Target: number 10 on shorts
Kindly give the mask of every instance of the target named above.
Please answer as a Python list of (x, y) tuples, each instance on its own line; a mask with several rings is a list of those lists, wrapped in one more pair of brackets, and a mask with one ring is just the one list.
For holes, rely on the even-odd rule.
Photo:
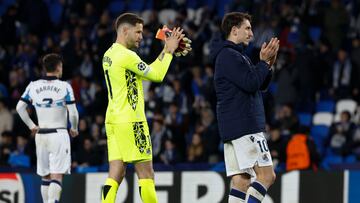
[(269, 151), (266, 140), (264, 139), (260, 140), (257, 141), (257, 142), (259, 146), (262, 153), (265, 151), (266, 152), (268, 152)]

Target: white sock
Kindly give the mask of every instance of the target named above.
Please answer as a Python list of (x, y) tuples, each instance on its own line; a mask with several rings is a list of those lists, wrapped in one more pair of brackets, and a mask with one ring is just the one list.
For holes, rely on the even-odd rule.
[(245, 198), (246, 194), (243, 192), (233, 188), (230, 191), (229, 197), (228, 199), (228, 203), (245, 203)]
[(42, 179), (41, 187), (40, 190), (41, 188), (41, 193), (43, 201), (43, 203), (47, 203), (48, 201), (48, 189), (50, 184), (50, 180), (48, 179)]
[(231, 195), (229, 195), (228, 202), (229, 203), (245, 203), (245, 200), (241, 199)]
[(260, 183), (256, 181), (252, 183), (251, 184), (248, 190), (247, 189), (246, 200), (245, 202), (250, 203), (261, 203), (265, 196), (267, 191), (266, 187), (265, 187)]
[(60, 182), (56, 180), (52, 180), (49, 186), (48, 191), (48, 203), (55, 203), (59, 202), (61, 194), (62, 188), (62, 187)]

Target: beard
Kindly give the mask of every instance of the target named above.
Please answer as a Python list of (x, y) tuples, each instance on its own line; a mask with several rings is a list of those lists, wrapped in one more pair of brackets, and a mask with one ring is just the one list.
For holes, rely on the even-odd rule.
[(127, 44), (127, 48), (131, 49), (132, 50), (139, 48), (140, 42), (136, 42), (135, 40), (129, 40)]

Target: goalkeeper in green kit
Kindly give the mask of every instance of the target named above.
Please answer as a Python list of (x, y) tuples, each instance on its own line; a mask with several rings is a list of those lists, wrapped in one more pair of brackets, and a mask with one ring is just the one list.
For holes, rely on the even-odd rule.
[(172, 60), (173, 55), (180, 56), (186, 55), (191, 49), (190, 42), (185, 36), (181, 28), (175, 28), (171, 31), (165, 27), (159, 34), (164, 36), (158, 38), (165, 40), (165, 45), (163, 50), (155, 61), (149, 65), (142, 61), (140, 57), (132, 50), (138, 48), (142, 39), (143, 25), (143, 20), (135, 14), (129, 13), (125, 13), (116, 18), (115, 27), (117, 35), (116, 42), (105, 52), (102, 63), (104, 71), (108, 92), (108, 97), (109, 101), (107, 109), (105, 122), (108, 146), (109, 174), (102, 189), (102, 203), (115, 203), (117, 190), (125, 175), (127, 163), (133, 163), (137, 174), (141, 199), (145, 203), (156, 203), (157, 199), (155, 189), (154, 178), (154, 174), (152, 162), (152, 150), (148, 126), (145, 115), (142, 80), (148, 80), (156, 82), (161, 82), (164, 78)]

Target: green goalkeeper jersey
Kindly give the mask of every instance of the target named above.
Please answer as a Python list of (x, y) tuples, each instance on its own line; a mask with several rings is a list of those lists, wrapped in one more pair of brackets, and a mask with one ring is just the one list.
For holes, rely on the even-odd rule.
[(118, 43), (114, 43), (105, 53), (102, 61), (102, 65), (104, 70), (105, 78), (108, 90), (108, 97), (109, 101), (107, 109), (105, 123), (110, 123), (114, 124), (118, 123), (146, 121), (144, 106), (143, 85), (142, 80), (148, 80), (156, 82), (161, 82), (163, 79), (170, 65), (172, 58), (171, 54), (162, 52), (160, 56), (151, 64), (149, 65), (142, 61), (140, 57), (133, 51)]

